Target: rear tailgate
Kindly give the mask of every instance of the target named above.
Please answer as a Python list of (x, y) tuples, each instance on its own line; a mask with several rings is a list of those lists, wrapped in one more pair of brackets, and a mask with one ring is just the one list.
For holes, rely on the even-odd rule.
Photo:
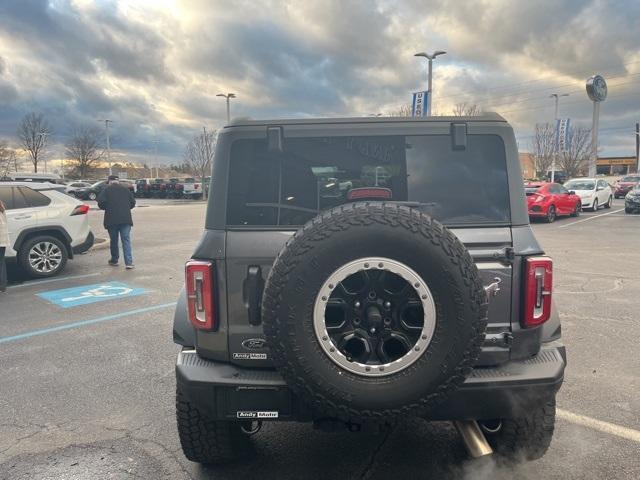
[[(268, 358), (268, 349), (258, 340), (263, 338), (262, 326), (251, 318), (251, 297), (262, 292), (251, 291), (261, 288), (278, 253), (292, 233), (269, 231), (257, 232), (227, 231), (226, 256), (228, 340), (230, 361), (243, 366), (270, 366), (271, 362)], [(469, 250), (475, 260), (485, 285), (492, 283), (496, 278), (500, 278), (500, 292), (490, 303), (487, 336), (479, 364), (494, 365), (508, 360), (511, 335), (512, 266), (509, 259), (512, 244), (511, 230), (508, 226), (495, 228), (469, 228), (453, 230)]]

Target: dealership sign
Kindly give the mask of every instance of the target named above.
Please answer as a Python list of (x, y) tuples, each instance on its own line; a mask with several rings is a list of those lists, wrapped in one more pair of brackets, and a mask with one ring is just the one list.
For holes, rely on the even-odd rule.
[(564, 119), (558, 119), (556, 123), (555, 140), (555, 147), (557, 152), (563, 152), (567, 150), (569, 146), (570, 142), (570, 121), (569, 117)]
[(594, 75), (587, 79), (586, 86), (587, 93), (590, 99), (595, 102), (601, 102), (605, 100), (608, 92), (608, 88), (605, 79), (600, 75)]
[(428, 110), (428, 99), (429, 91), (422, 91), (413, 93), (412, 110), (412, 116), (419, 117), (427, 116), (431, 113)]

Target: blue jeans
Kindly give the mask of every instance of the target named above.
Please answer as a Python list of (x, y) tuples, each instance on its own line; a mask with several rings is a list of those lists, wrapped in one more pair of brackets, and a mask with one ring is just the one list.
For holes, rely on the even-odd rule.
[(110, 243), (111, 259), (112, 263), (117, 263), (119, 259), (119, 243), (118, 245), (119, 236), (122, 241), (123, 254), (126, 265), (133, 265), (132, 250), (131, 242), (130, 238), (131, 226), (126, 224), (113, 226), (108, 228), (110, 239)]

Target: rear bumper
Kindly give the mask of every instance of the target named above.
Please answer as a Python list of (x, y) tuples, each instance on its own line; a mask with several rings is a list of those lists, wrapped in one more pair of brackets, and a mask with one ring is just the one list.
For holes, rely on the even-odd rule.
[[(307, 421), (314, 418), (313, 414), (293, 393), (277, 371), (273, 370), (248, 369), (200, 358), (194, 350), (185, 350), (179, 353), (176, 368), (177, 383), (186, 397), (194, 404), (214, 418), (230, 420), (257, 418), (276, 420)], [(476, 368), (461, 387), (427, 416), (432, 420), (475, 419), (490, 419), (515, 417), (523, 415), (535, 407), (553, 398), (562, 384), (566, 360), (565, 348), (561, 345), (543, 347), (537, 355), (524, 361), (515, 361), (493, 368)]]
[(90, 231), (87, 236), (85, 240), (80, 244), (72, 247), (73, 254), (81, 254), (89, 250), (93, 246), (95, 239), (93, 232)]

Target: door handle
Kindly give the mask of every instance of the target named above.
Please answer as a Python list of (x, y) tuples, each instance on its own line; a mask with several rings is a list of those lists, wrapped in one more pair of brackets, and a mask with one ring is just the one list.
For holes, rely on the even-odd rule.
[(32, 218), (32, 215), (21, 215), (19, 216), (15, 216), (14, 219), (17, 220), (29, 219)]
[(262, 277), (260, 266), (249, 266), (245, 283), (245, 296), (248, 313), (248, 320), (250, 324), (256, 326), (261, 324), (261, 302), (264, 285), (264, 281)]

